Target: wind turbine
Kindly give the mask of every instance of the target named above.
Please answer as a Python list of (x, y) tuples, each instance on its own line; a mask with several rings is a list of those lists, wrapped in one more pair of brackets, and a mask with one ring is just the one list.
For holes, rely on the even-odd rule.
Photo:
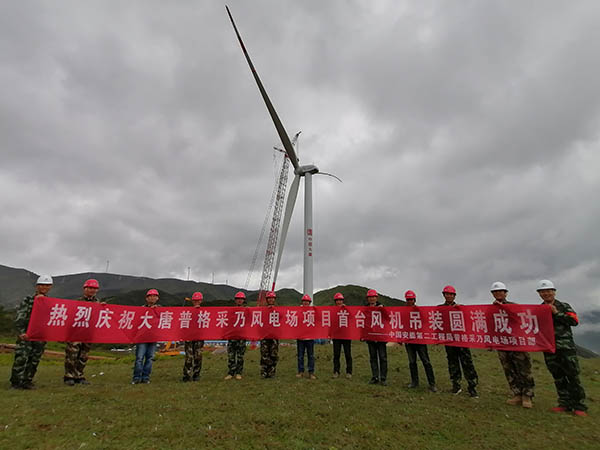
[(319, 173), (333, 177), (341, 181), (338, 177), (328, 173), (320, 172), (316, 166), (311, 164), (300, 166), (299, 160), (289, 137), (275, 110), (257, 73), (246, 49), (228, 6), (225, 7), (241, 47), (278, 134), (287, 155), (294, 168), (295, 176), (289, 191), (282, 225), (280, 241), (273, 276), (273, 290), (277, 278), (281, 257), (296, 199), (301, 177), (305, 180), (304, 189), (305, 196), (304, 203), (304, 255), (303, 278), (303, 293), (313, 298), (313, 239), (312, 194), (312, 175)]

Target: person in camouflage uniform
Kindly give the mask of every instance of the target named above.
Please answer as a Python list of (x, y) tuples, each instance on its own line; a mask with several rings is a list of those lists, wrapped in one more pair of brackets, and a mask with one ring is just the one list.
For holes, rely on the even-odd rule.
[[(428, 382), (430, 392), (437, 392), (437, 390), (433, 368), (429, 358), (428, 350), (426, 344), (405, 343), (405, 345), (409, 362), (409, 366), (411, 381), (408, 387), (412, 389), (419, 387), (419, 376), (417, 362), (417, 356), (421, 359)], [(416, 295), (414, 291), (410, 290), (405, 292), (406, 307), (416, 307)]]
[[(469, 395), (473, 398), (478, 398), (476, 387), (478, 383), (478, 376), (474, 366), (470, 349), (466, 347), (449, 346), (445, 346), (448, 364), (449, 373), (452, 384), (452, 393), (457, 395), (462, 392), (461, 381), (461, 369), (467, 381)], [(449, 285), (444, 287), (442, 293), (446, 302), (437, 306), (458, 306), (455, 302), (456, 294), (456, 289)]]
[[(262, 378), (271, 378), (275, 376), (278, 359), (279, 339), (261, 339), (260, 351), (261, 359), (260, 357), (261, 375)], [(266, 294), (267, 307), (270, 308), (275, 307), (276, 293), (271, 291)]]
[[(225, 380), (229, 380), (234, 377), (238, 380), (242, 380), (242, 376), (244, 361), (244, 356), (246, 349), (246, 339), (228, 340), (228, 373), (225, 377)], [(246, 298), (245, 294), (241, 291), (235, 294), (234, 302), (236, 307), (244, 307)]]
[[(507, 400), (507, 404), (514, 405), (520, 405), (526, 408), (533, 408), (532, 400), (534, 396), (534, 379), (532, 373), (530, 356), (528, 352), (506, 351), (498, 350), (497, 353), (513, 396), (512, 398)], [(499, 305), (512, 304), (507, 299), (508, 290), (503, 282), (494, 282), (491, 287), (491, 292), (494, 298), (494, 305)]]
[(584, 402), (585, 398), (585, 393), (579, 377), (580, 369), (571, 327), (578, 325), (579, 321), (576, 313), (569, 304), (556, 299), (556, 290), (553, 283), (548, 280), (541, 280), (538, 284), (537, 292), (545, 304), (551, 306), (555, 337), (555, 353), (544, 352), (544, 358), (547, 367), (554, 379), (558, 397), (558, 405), (551, 410), (555, 412), (565, 412), (570, 411), (579, 416), (587, 416), (587, 407)]
[[(88, 355), (91, 348), (91, 344), (82, 342), (67, 342), (65, 349), (65, 361), (64, 365), (65, 369), (64, 379), (64, 383), (69, 386), (73, 386), (76, 384), (86, 385), (90, 383), (84, 378), (84, 370), (88, 359)], [(99, 288), (99, 284), (97, 280), (93, 279), (87, 279), (83, 286), (83, 296), (77, 299), (81, 301), (99, 302), (96, 296)]]
[[(183, 369), (183, 376), (182, 381), (185, 382), (196, 381), (199, 379), (202, 366), (202, 349), (204, 345), (204, 340), (196, 340), (194, 341), (185, 341), (184, 345), (185, 355), (185, 359)], [(203, 296), (201, 292), (194, 292), (191, 299), (194, 307), (199, 308), (203, 299)]]
[(16, 343), (10, 381), (12, 389), (35, 389), (33, 381), (39, 363), (44, 352), (46, 342), (34, 341), (29, 341), (26, 333), (28, 326), (35, 298), (46, 296), (52, 287), (53, 281), (51, 277), (47, 275), (41, 275), (37, 281), (34, 295), (25, 297), (17, 309), (15, 323), (18, 335)]

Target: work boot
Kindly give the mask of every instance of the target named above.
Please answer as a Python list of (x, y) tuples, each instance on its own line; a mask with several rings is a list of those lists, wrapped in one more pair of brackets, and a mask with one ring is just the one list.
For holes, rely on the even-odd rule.
[(229, 374), (223, 378), (225, 379), (223, 380), (230, 380), (234, 377), (230, 374)]
[(528, 396), (523, 396), (522, 399), (522, 407), (525, 408), (529, 409), (533, 407), (532, 398)]
[(242, 375), (241, 374), (237, 374), (235, 377), (236, 380), (240, 380), (242, 379)]
[(510, 405), (516, 406), (517, 405), (521, 405), (524, 398), (525, 397), (523, 397), (519, 395), (516, 395), (509, 399), (505, 402)]

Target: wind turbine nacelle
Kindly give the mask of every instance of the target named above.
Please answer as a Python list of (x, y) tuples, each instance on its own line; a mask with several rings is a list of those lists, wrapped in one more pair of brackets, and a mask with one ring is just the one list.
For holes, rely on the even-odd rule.
[(303, 176), (308, 173), (309, 174), (315, 174), (319, 172), (319, 169), (314, 165), (310, 164), (310, 165), (299, 166), (295, 173), (300, 176)]

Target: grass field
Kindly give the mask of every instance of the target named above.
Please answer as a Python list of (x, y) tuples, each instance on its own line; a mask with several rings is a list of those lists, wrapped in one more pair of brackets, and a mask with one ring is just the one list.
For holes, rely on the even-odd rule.
[(282, 347), (276, 379), (259, 379), (258, 349), (246, 352), (245, 376), (243, 380), (223, 381), (226, 371), (226, 354), (205, 353), (201, 380), (196, 383), (180, 383), (183, 356), (160, 357), (155, 361), (151, 385), (130, 385), (133, 357), (129, 355), (113, 361), (90, 361), (85, 371), (92, 385), (68, 387), (62, 384), (62, 359), (43, 359), (36, 377), (37, 391), (16, 391), (8, 388), (13, 354), (0, 354), (0, 377), (5, 380), (0, 401), (0, 449), (63, 449), (212, 448), (327, 449), (360, 448), (377, 449), (516, 448), (529, 449), (600, 448), (600, 359), (580, 360), (590, 416), (586, 418), (547, 412), (555, 404), (556, 394), (541, 354), (534, 354), (534, 374), (537, 386), (533, 410), (505, 405), (508, 390), (496, 353), (473, 350), (475, 364), (480, 376), (479, 399), (472, 399), (464, 394), (455, 396), (447, 392), (450, 387), (443, 347), (429, 347), (440, 393), (427, 392), (421, 365), (422, 387), (416, 390), (406, 388), (409, 376), (405, 349), (401, 346), (388, 347), (389, 387), (367, 385), (370, 375), (366, 343), (353, 342), (354, 379), (332, 379), (331, 345), (316, 346), (316, 380), (296, 379), (296, 347)]

